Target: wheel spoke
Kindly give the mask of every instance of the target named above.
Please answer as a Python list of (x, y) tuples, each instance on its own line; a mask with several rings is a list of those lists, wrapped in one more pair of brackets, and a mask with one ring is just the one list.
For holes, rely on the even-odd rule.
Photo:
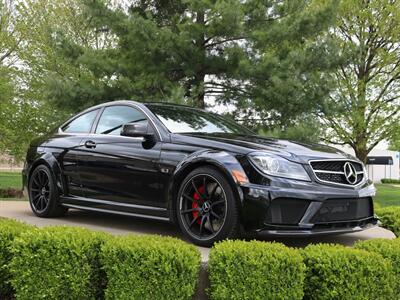
[(186, 214), (191, 212), (200, 211), (200, 208), (197, 207), (195, 208), (184, 210), (181, 211), (181, 214)]
[(190, 196), (186, 194), (181, 195), (188, 200), (192, 202), (193, 202), (196, 200)]
[(211, 215), (217, 219), (218, 220), (222, 219), (220, 218), (222, 217), (218, 215), (213, 211), (211, 211)]
[(212, 190), (210, 194), (209, 198), (211, 201), (214, 196), (216, 191), (219, 186), (217, 183)]
[(202, 194), (201, 194), (196, 186), (196, 185), (193, 179), (191, 181), (192, 185), (195, 190), (195, 191), (203, 201), (204, 198)]
[(212, 222), (210, 217), (208, 214), (207, 219), (210, 226), (211, 232), (214, 233), (215, 233), (215, 230), (214, 230)]
[(38, 175), (40, 184), (43, 186), (44, 185), (45, 177), (44, 179), (45, 174), (43, 172), (39, 172)]
[(189, 228), (191, 228), (199, 218), (200, 216), (201, 215), (197, 215), (192, 221), (189, 226)]
[(206, 176), (203, 176), (203, 180), (204, 192), (205, 198), (208, 198), (208, 194), (206, 180), (207, 179)]
[(35, 176), (34, 178), (33, 176), (33, 184), (34, 182), (37, 188), (38, 186), (39, 188), (40, 184), (37, 177), (39, 176)]
[(202, 234), (205, 223), (206, 218), (203, 214), (200, 225), (200, 230), (199, 232), (201, 236)]
[(218, 200), (220, 201), (213, 202), (211, 203), (211, 207), (213, 207), (220, 204), (225, 203), (225, 200)]

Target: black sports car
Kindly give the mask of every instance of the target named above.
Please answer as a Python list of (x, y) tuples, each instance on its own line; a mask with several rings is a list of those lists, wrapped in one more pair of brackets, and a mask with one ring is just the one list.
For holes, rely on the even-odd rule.
[(68, 208), (83, 209), (164, 220), (176, 222), (187, 237), (197, 244), (207, 246), (218, 240), (236, 237), (242, 229), (249, 231), (265, 231), (271, 234), (302, 235), (352, 232), (376, 225), (378, 220), (374, 217), (372, 197), (376, 189), (368, 179), (364, 165), (353, 157), (331, 147), (315, 144), (310, 145), (258, 136), (244, 127), (213, 113), (184, 106), (158, 103), (143, 104), (130, 101), (115, 101), (92, 107), (73, 117), (48, 136), (33, 141), (28, 151), (23, 174), (24, 185), (28, 190), (30, 204), (33, 211), (38, 217), (52, 217), (64, 214)]

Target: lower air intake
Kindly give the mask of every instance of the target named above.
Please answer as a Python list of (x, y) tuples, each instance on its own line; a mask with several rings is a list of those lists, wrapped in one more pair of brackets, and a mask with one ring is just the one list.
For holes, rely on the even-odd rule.
[(372, 217), (373, 213), (373, 209), (372, 198), (367, 198), (333, 199), (329, 199), (324, 202), (319, 210), (313, 217), (311, 220), (311, 223), (318, 224), (324, 223), (346, 221), (357, 220), (365, 218)]

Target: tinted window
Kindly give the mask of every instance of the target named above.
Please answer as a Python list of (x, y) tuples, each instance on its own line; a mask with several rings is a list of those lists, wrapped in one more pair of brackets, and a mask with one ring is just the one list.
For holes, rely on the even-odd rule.
[(171, 133), (223, 133), (246, 134), (255, 134), (244, 127), (218, 115), (201, 110), (182, 106), (154, 105), (148, 104), (147, 106), (160, 120), (167, 128)]
[(143, 122), (147, 122), (147, 118), (143, 113), (136, 109), (128, 106), (109, 106), (111, 107), (106, 107), (101, 116), (98, 124), (96, 129), (96, 133), (102, 134), (119, 135), (124, 124), (128, 123)]
[(84, 114), (75, 119), (66, 125), (62, 128), (63, 131), (69, 133), (89, 133), (94, 120), (99, 110), (97, 109)]

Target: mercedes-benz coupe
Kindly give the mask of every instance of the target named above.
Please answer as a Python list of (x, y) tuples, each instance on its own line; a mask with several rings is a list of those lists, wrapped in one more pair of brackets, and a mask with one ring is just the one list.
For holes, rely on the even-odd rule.
[(246, 128), (216, 114), (185, 106), (159, 103), (140, 103), (132, 101), (114, 101), (89, 108), (68, 120), (53, 132), (32, 142), (27, 154), (23, 175), (24, 184), (27, 189), (32, 210), (38, 217), (54, 217), (64, 215), (69, 208), (89, 210), (171, 221), (178, 224), (184, 235), (198, 245), (209, 246), (219, 240), (237, 237), (241, 231), (261, 231), (278, 235), (305, 235), (352, 232), (365, 229), (378, 224), (373, 212), (374, 186), (368, 179), (364, 165), (359, 160), (334, 148), (317, 144), (308, 144), (259, 136)]

